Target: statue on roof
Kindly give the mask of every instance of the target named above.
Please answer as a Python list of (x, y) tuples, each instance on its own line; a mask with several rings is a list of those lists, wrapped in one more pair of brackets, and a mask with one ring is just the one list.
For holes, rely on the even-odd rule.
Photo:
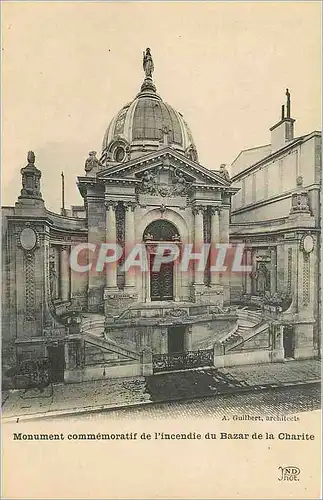
[(85, 162), (85, 170), (87, 173), (91, 171), (93, 168), (97, 167), (101, 167), (102, 165), (98, 159), (96, 157), (97, 152), (95, 151), (90, 151), (89, 154), (89, 156)]
[(143, 68), (146, 75), (146, 79), (148, 77), (152, 77), (152, 74), (154, 70), (154, 65), (153, 60), (151, 54), (150, 48), (147, 48), (145, 53), (144, 51), (143, 54)]
[(229, 173), (226, 167), (226, 164), (221, 164), (220, 167), (220, 174), (226, 181), (231, 182), (230, 174)]

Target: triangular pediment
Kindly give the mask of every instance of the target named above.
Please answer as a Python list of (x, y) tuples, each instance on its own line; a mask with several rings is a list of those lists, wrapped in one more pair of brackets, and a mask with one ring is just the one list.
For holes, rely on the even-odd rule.
[(179, 182), (188, 182), (196, 185), (211, 185), (226, 188), (230, 188), (230, 182), (223, 177), (219, 172), (207, 169), (198, 163), (193, 161), (181, 154), (171, 148), (164, 148), (163, 150), (159, 150), (121, 164), (114, 166), (110, 166), (98, 173), (97, 178), (101, 180), (107, 179), (112, 180), (111, 178), (129, 180), (138, 180), (145, 176), (149, 177), (149, 171), (153, 177), (158, 171), (167, 170), (172, 171)]

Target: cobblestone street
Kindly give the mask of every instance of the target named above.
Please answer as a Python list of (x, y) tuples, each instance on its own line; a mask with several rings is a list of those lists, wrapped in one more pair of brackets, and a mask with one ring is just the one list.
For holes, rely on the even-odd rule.
[(219, 395), (187, 401), (164, 403), (157, 403), (148, 405), (141, 407), (124, 408), (119, 410), (110, 410), (105, 412), (84, 414), (73, 417), (67, 417), (71, 422), (74, 420), (85, 420), (154, 419), (173, 418), (171, 419), (220, 417), (224, 415), (235, 415), (239, 414), (260, 415), (264, 418), (267, 416), (279, 416), (302, 412), (307, 412), (320, 409), (320, 401), (321, 397), (320, 384), (314, 384), (309, 386), (288, 387), (281, 389), (274, 389), (257, 393), (252, 393)]
[[(76, 413), (103, 411), (129, 405), (150, 406), (157, 403), (164, 403), (163, 409), (172, 401), (184, 400), (188, 401), (196, 398), (197, 414), (200, 407), (199, 401), (205, 401), (202, 406), (206, 408), (210, 405), (212, 409), (222, 405), (217, 401), (230, 401), (230, 405), (238, 406), (246, 401), (254, 401), (254, 397), (258, 397), (259, 392), (264, 391), (264, 395), (259, 395), (259, 405), (266, 404), (275, 399), (280, 392), (273, 392), (278, 388), (283, 389), (288, 385), (292, 387), (302, 384), (306, 384), (304, 399), (310, 405), (311, 399), (306, 397), (307, 391), (311, 392), (310, 384), (320, 380), (320, 362), (316, 360), (306, 360), (281, 363), (262, 365), (248, 365), (223, 369), (208, 368), (197, 370), (191, 370), (160, 374), (147, 377), (141, 377), (99, 380), (77, 384), (54, 384), (46, 387), (42, 390), (34, 389), (8, 391), (2, 407), (3, 417), (8, 418), (42, 416), (49, 416), (58, 417), (64, 414), (72, 415)], [(283, 403), (288, 407), (294, 403), (298, 409), (292, 411), (302, 411), (303, 399), (292, 401), (287, 400)], [(178, 403), (170, 407), (176, 411), (177, 405), (182, 403)], [(207, 396), (211, 398), (207, 404), (208, 399), (202, 399)], [(232, 394), (232, 399), (224, 399)], [(212, 401), (216, 402), (212, 407)], [(217, 395), (217, 399), (212, 398)]]

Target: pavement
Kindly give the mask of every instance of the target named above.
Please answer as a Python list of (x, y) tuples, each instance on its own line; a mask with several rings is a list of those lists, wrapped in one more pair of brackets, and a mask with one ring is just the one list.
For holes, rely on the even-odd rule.
[(69, 424), (89, 421), (91, 422), (128, 420), (132, 422), (136, 421), (151, 420), (158, 421), (168, 419), (182, 421), (186, 419), (210, 419), (223, 420), (224, 415), (226, 420), (253, 421), (253, 416), (256, 420), (280, 422), (300, 420), (300, 413), (321, 412), (321, 392), (319, 383), (283, 387), (278, 389), (230, 394), (218, 394), (212, 397), (196, 398), (189, 400), (182, 400), (126, 407), (100, 412), (93, 412), (57, 417), (56, 421), (67, 420)]
[(247, 365), (223, 369), (209, 368), (161, 374), (147, 377), (142, 377), (100, 380), (75, 384), (59, 384), (51, 385), (43, 389), (11, 390), (3, 393), (2, 414), (2, 422), (51, 417), (70, 416), (116, 409), (148, 405), (165, 402), (195, 399), (228, 394), (248, 392), (256, 392), (293, 386), (318, 383), (321, 379), (321, 363), (317, 360), (306, 360), (298, 361), (294, 360), (282, 363)]

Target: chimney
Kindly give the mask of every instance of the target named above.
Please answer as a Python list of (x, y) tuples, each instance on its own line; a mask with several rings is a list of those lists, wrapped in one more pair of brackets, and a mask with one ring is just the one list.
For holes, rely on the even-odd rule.
[(286, 95), (287, 99), (286, 106), (286, 117), (285, 114), (285, 105), (282, 106), (281, 116), (281, 120), (272, 127), (270, 128), (271, 134), (271, 145), (272, 153), (283, 147), (290, 141), (294, 139), (294, 125), (295, 119), (291, 118), (291, 104), (290, 93), (288, 89), (286, 89)]

